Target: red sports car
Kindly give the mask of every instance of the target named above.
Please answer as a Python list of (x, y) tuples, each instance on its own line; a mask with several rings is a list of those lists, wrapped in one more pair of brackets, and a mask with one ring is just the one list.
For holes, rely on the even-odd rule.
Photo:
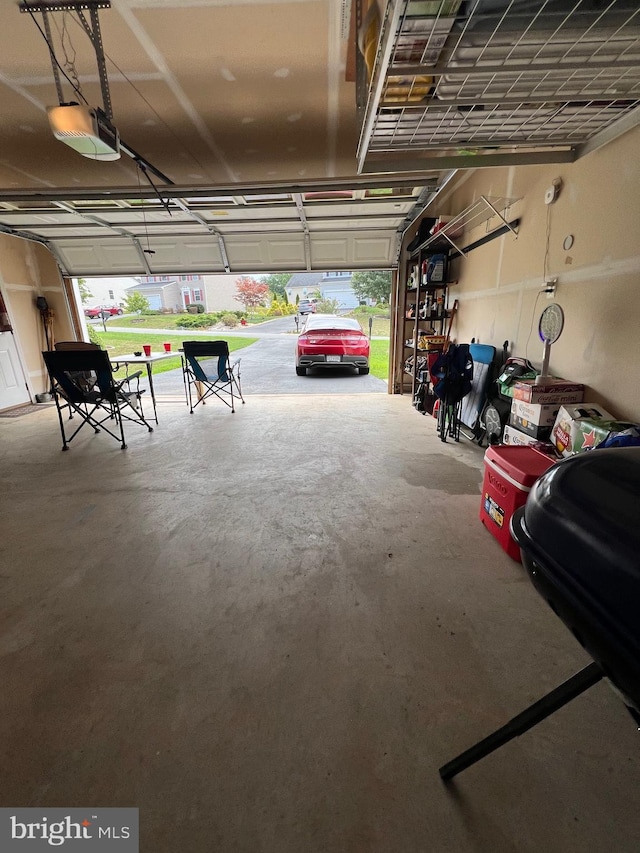
[(123, 309), (117, 306), (96, 306), (84, 309), (85, 316), (91, 319), (101, 318), (103, 314), (110, 316), (121, 315), (124, 313)]
[(362, 375), (369, 374), (369, 361), (370, 345), (357, 320), (335, 315), (309, 314), (297, 342), (296, 375), (305, 376), (309, 367), (332, 367), (353, 366)]

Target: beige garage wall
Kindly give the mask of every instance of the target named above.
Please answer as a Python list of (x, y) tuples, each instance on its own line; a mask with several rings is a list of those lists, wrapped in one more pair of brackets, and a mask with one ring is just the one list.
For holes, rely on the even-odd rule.
[[(457, 174), (444, 196), (439, 197), (431, 213), (457, 214), (481, 195), (521, 199), (510, 209), (508, 218), (521, 217), (517, 240), (508, 234), (476, 249), (454, 263), (452, 275), (458, 282), (450, 288), (450, 301), (459, 298), (459, 312), (452, 334), (459, 342), (479, 341), (500, 347), (508, 339), (512, 355), (526, 356), (539, 367), (542, 357), (542, 344), (537, 335), (538, 316), (551, 301), (541, 292), (546, 277), (558, 277), (555, 299), (565, 311), (565, 327), (560, 340), (552, 347), (551, 372), (588, 385), (587, 399), (599, 402), (616, 416), (640, 421), (640, 156), (640, 129), (636, 129), (570, 165), (479, 170)], [(554, 205), (544, 205), (545, 191), (556, 177), (564, 182)], [(467, 245), (500, 223), (495, 220), (464, 235), (461, 245)], [(566, 236), (573, 235), (575, 244), (567, 252), (562, 248)]]
[(54, 335), (56, 340), (69, 340), (75, 338), (72, 329), (67, 301), (61, 276), (55, 259), (46, 247), (33, 242), (6, 235), (0, 235), (0, 285), (7, 307), (17, 347), (31, 394), (41, 393), (49, 387), (41, 352), (46, 349), (45, 336), (40, 314), (35, 304), (37, 296), (44, 296), (54, 313)]

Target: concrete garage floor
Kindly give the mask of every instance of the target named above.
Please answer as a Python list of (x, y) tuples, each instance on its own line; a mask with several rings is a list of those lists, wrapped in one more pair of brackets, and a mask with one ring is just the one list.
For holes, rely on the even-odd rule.
[(144, 853), (447, 853), (529, 851), (626, 853), (640, 849), (638, 735), (620, 700), (603, 682), (524, 736), (460, 775), (448, 788), (439, 781), (438, 767), (584, 665), (587, 656), (477, 519), (482, 454), (467, 443), (442, 445), (431, 420), (414, 413), (408, 398), (373, 395), (251, 396), (235, 415), (213, 404), (190, 416), (183, 403), (161, 403), (159, 428), (151, 435), (131, 426), (126, 452), (113, 440), (89, 434), (62, 454), (54, 410), (0, 422), (2, 469), (0, 712), (2, 806), (138, 806)]

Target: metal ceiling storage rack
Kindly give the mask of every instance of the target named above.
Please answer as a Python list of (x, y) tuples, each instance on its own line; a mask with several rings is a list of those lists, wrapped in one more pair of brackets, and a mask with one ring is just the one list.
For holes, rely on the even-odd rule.
[[(374, 63), (370, 47), (367, 71), (363, 57), (359, 55), (358, 96), (362, 126), (358, 154), (360, 172), (419, 168), (440, 169), (469, 166), (570, 161), (582, 154), (588, 141), (590, 150), (640, 122), (640, 11), (636, 0), (476, 0), (389, 0), (381, 22)], [(369, 0), (358, 0), (360, 17)]]
[(457, 255), (463, 255), (478, 244), (474, 243), (464, 248), (460, 248), (459, 239), (463, 234), (485, 223), (489, 225), (494, 217), (499, 221), (498, 230), (489, 230), (486, 235), (490, 237), (509, 231), (517, 237), (518, 220), (507, 220), (509, 210), (519, 199), (480, 196), (480, 198), (471, 204), (461, 212), (448, 220), (437, 231), (418, 246), (416, 250), (445, 251), (455, 250)]

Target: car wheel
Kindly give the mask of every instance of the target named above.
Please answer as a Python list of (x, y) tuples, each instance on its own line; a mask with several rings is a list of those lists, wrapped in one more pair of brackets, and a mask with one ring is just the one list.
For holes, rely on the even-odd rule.
[(296, 374), (299, 376), (306, 376), (308, 370), (304, 367), (296, 366)]
[(370, 371), (370, 369), (369, 367), (365, 367), (363, 368), (359, 368), (359, 374), (362, 375), (368, 375)]
[(124, 311), (122, 309), (118, 309), (117, 314), (118, 315), (123, 315)]

